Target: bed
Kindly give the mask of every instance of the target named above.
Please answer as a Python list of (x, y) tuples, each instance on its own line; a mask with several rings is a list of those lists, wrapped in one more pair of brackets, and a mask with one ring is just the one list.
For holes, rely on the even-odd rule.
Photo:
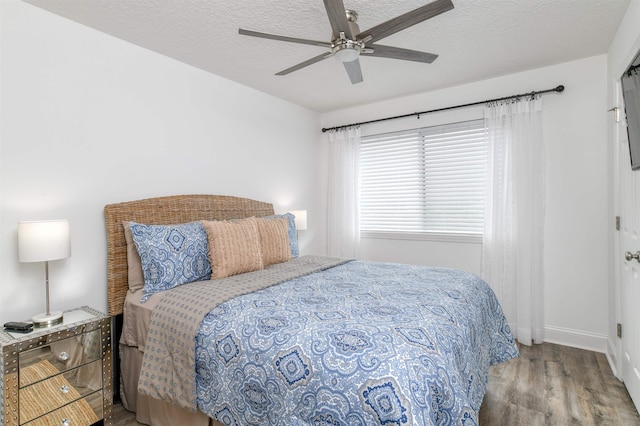
[[(518, 351), (497, 299), (486, 283), (474, 275), (459, 270), (331, 258), (320, 256), (293, 256), (283, 261), (277, 256), (267, 262), (266, 253), (283, 253), (282, 226), (286, 227), (286, 253), (295, 254), (291, 221), (275, 214), (271, 204), (239, 197), (211, 195), (180, 195), (105, 205), (108, 252), (108, 313), (123, 320), (119, 333), (120, 394), (124, 407), (137, 413), (138, 422), (156, 425), (249, 425), (332, 425), (475, 424), (486, 388), (489, 366), (518, 356)], [(124, 228), (138, 238), (142, 226), (185, 224), (196, 222), (205, 224), (212, 279), (198, 280), (148, 294), (137, 288), (132, 291), (131, 246)], [(279, 227), (272, 246), (264, 246), (265, 234), (257, 233), (264, 265), (217, 277), (236, 257), (226, 254), (247, 248), (236, 242), (245, 238), (232, 233), (221, 241), (220, 229), (259, 226)], [(243, 257), (243, 268), (252, 262)]]

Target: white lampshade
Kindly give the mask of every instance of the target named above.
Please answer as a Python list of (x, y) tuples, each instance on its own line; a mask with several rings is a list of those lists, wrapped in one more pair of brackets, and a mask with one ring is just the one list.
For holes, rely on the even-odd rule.
[(18, 232), (19, 258), (20, 262), (38, 262), (56, 260), (70, 257), (71, 253), (69, 224), (69, 220), (47, 220), (43, 221), (24, 221), (18, 222)]
[(306, 230), (307, 228), (307, 210), (297, 210), (289, 212), (295, 216), (295, 221), (296, 229), (299, 230)]

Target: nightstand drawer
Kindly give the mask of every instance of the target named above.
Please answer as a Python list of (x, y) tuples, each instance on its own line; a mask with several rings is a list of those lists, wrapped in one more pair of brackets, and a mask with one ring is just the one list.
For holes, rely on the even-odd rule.
[(99, 421), (103, 416), (101, 406), (102, 400), (101, 392), (97, 392), (73, 403), (65, 406), (51, 413), (45, 417), (41, 417), (31, 422), (27, 423), (28, 426), (89, 426)]
[[(19, 353), (20, 383), (20, 388), (35, 382), (65, 371), (69, 370), (82, 364), (91, 362), (101, 358), (101, 329), (96, 329), (83, 334), (54, 342), (40, 347)], [(41, 368), (41, 361), (47, 361), (49, 369)]]
[[(79, 382), (79, 378), (87, 372), (101, 373), (101, 361), (99, 360), (87, 365), (83, 366), (32, 384), (19, 390), (20, 422), (25, 423), (59, 408), (91, 393), (95, 391), (96, 389), (85, 385)], [(101, 375), (100, 373), (97, 389), (102, 388)], [(82, 380), (94, 381), (95, 383), (96, 378), (87, 377)], [(48, 361), (44, 360), (39, 363), (42, 364), (47, 368)]]

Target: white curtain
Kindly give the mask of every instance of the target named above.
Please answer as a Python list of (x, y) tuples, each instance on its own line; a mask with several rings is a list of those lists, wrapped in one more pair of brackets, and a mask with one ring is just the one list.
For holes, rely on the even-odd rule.
[(485, 107), (485, 124), (488, 134), (488, 148), (485, 201), (485, 222), (482, 255), (482, 275), (496, 293), (514, 335), (521, 344), (542, 343), (544, 338), (543, 327), (543, 237), (544, 231), (545, 185), (544, 154), (541, 117), (542, 111), (542, 99), (538, 98), (494, 103)]
[(359, 127), (351, 127), (344, 129), (331, 131), (329, 135), (328, 208), (328, 254), (332, 256), (350, 258), (357, 258), (360, 243), (359, 208), (359, 177), (360, 137), (361, 133)]

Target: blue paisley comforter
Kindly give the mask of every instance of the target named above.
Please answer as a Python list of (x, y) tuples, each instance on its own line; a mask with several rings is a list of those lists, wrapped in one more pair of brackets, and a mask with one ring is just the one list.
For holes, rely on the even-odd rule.
[(489, 366), (518, 356), (518, 351), (497, 299), (486, 283), (474, 275), (457, 270), (372, 262), (354, 261), (223, 302), (206, 316), (196, 337), (196, 387), (198, 409), (226, 425), (473, 425), (478, 423), (478, 413), (486, 389)]

